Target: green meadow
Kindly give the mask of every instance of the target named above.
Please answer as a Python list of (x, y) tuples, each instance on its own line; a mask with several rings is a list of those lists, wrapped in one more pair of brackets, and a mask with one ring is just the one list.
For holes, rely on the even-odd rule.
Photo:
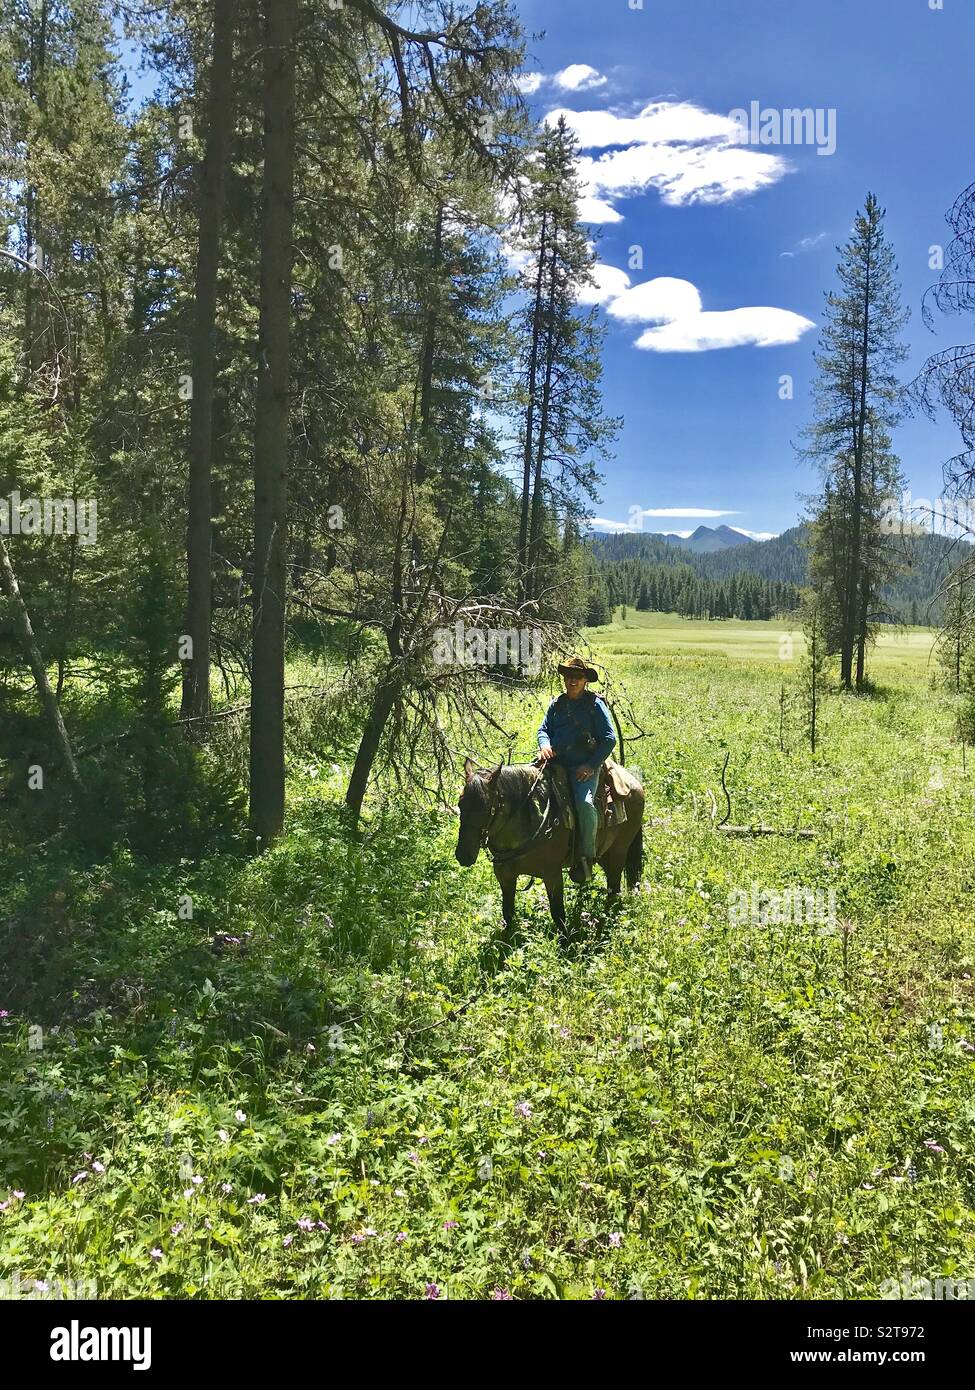
[[(800, 634), (784, 658), (776, 623), (698, 623), (633, 613), (589, 635), (621, 708), (629, 703), (646, 735), (626, 749), (649, 794), (643, 889), (607, 918), (600, 890), (571, 890), (573, 941), (557, 940), (538, 884), (519, 894), (523, 937), (506, 959), (491, 948), (500, 926), (500, 898), (487, 861), (463, 871), (453, 858), (456, 817), (388, 794), (372, 801), (364, 841), (353, 842), (340, 809), (345, 769), (305, 703), (292, 712), (289, 833), (258, 861), (229, 841), (204, 859), (151, 864), (122, 844), (94, 868), (59, 851), (2, 849), (0, 1050), (0, 1279), (96, 1281), (99, 1297), (875, 1299), (900, 1278), (975, 1277), (975, 930), (975, 777), (953, 737), (954, 698), (935, 678), (930, 631), (884, 636), (872, 654), (869, 696), (825, 695), (815, 758), (803, 734)], [(504, 704), (524, 755), (550, 693), (547, 689)], [(775, 827), (779, 835), (728, 837), (716, 827), (727, 811), (719, 778), (726, 755), (732, 823)], [(795, 889), (830, 907), (809, 921), (781, 908)], [(751, 920), (740, 906), (753, 892), (778, 905)]]
[[(790, 638), (795, 660), (806, 654), (803, 633), (782, 620), (764, 621), (723, 620), (713, 622), (685, 619), (673, 614), (629, 612), (623, 621), (617, 609), (616, 622), (592, 634), (602, 653), (609, 657), (671, 656), (675, 655), (712, 656), (731, 661), (757, 661), (780, 662), (782, 637)], [(932, 628), (895, 628), (888, 634), (882, 633), (871, 653), (871, 670), (910, 669), (919, 673), (928, 665), (935, 633)]]

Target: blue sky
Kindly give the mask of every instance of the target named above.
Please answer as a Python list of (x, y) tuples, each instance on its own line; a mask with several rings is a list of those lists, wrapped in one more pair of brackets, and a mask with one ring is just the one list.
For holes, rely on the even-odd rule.
[[(930, 351), (972, 338), (972, 324), (956, 317), (931, 334), (919, 317), (922, 293), (938, 276), (929, 267), (929, 248), (948, 241), (944, 213), (975, 174), (970, 98), (975, 16), (972, 0), (944, 0), (941, 11), (922, 0), (643, 0), (643, 10), (629, 8), (637, 0), (515, 0), (531, 39), (525, 65), (532, 108), (539, 118), (564, 109), (584, 142), (589, 194), (585, 205), (603, 265), (599, 294), (609, 329), (604, 354), (606, 410), (626, 419), (596, 514), (608, 522), (629, 523), (635, 508), (680, 514), (643, 517), (642, 529), (683, 531), (723, 522), (753, 533), (776, 533), (795, 523), (816, 480), (791, 447), (807, 419), (824, 291), (835, 283), (836, 252), (869, 190), (887, 207), (887, 230), (899, 262), (904, 304), (913, 311), (903, 337), (912, 351), (903, 374), (911, 377)], [(803, 108), (835, 112), (835, 153), (820, 156), (815, 145), (736, 145), (729, 114), (754, 102), (764, 110)], [(961, 448), (952, 421), (906, 420), (894, 437), (912, 495), (937, 499), (942, 493), (941, 463)], [(780, 378), (793, 377), (794, 400), (780, 399)], [(643, 248), (643, 269), (629, 269), (632, 246)]]

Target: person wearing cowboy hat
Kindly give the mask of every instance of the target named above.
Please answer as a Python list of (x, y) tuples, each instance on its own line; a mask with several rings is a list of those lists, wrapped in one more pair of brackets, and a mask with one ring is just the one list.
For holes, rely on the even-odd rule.
[(616, 736), (607, 706), (600, 696), (587, 689), (588, 682), (598, 680), (598, 673), (579, 656), (574, 656), (557, 668), (563, 678), (566, 692), (552, 701), (538, 731), (539, 765), (556, 758), (567, 769), (576, 807), (579, 831), (577, 864), (569, 872), (574, 882), (583, 883), (590, 880), (595, 857), (598, 817), (594, 801), (600, 767), (615, 747)]

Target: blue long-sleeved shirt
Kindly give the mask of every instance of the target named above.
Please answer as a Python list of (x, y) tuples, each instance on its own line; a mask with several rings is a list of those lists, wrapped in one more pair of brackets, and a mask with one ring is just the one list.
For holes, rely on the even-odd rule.
[[(591, 692), (585, 692), (572, 702), (565, 693), (552, 701), (538, 732), (538, 744), (540, 749), (551, 745), (557, 757), (567, 766), (591, 765), (595, 769), (609, 756), (616, 744), (616, 736), (607, 706), (599, 696)], [(596, 741), (595, 748), (586, 748), (586, 734), (591, 734)]]

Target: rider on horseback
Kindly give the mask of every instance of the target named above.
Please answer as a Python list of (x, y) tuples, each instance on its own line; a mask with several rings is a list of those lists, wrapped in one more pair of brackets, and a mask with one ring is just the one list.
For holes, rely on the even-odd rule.
[(565, 693), (552, 701), (538, 732), (539, 765), (555, 758), (567, 769), (577, 810), (579, 833), (578, 859), (569, 876), (577, 883), (587, 882), (592, 877), (592, 864), (596, 856), (596, 838), (598, 818), (594, 800), (600, 768), (615, 746), (616, 737), (607, 706), (599, 696), (587, 689), (588, 682), (598, 680), (598, 674), (580, 656), (574, 656), (557, 668), (564, 679)]

